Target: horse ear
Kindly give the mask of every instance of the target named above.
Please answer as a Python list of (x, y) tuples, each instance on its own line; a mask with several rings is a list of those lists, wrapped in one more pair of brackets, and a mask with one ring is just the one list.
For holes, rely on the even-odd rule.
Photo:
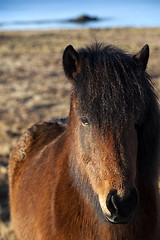
[(146, 69), (149, 57), (149, 46), (146, 44), (137, 54), (133, 56), (140, 65), (142, 68), (144, 72), (145, 70)]
[(69, 79), (73, 80), (77, 73), (79, 73), (81, 69), (80, 57), (78, 52), (74, 49), (72, 45), (68, 45), (64, 51), (63, 56), (63, 63), (64, 71), (66, 75)]

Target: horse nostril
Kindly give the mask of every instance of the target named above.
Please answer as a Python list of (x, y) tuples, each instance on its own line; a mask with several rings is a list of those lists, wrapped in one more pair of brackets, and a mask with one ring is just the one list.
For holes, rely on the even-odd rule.
[[(111, 214), (109, 217), (112, 222), (125, 222), (132, 217), (134, 211), (137, 205), (138, 201), (138, 193), (135, 187), (130, 192), (130, 194), (125, 197), (121, 197), (118, 195), (116, 190), (111, 190), (108, 195), (106, 203), (107, 207)], [(116, 220), (117, 218), (118, 220), (118, 221)]]
[(108, 209), (111, 213), (112, 214), (117, 212), (117, 206), (115, 204), (113, 197), (117, 194), (117, 190), (111, 190), (108, 195), (107, 198), (106, 204)]

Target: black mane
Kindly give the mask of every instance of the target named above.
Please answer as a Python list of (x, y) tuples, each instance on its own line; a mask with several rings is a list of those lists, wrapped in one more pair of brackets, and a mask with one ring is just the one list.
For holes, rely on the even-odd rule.
[(78, 51), (81, 61), (81, 71), (77, 73), (73, 81), (74, 85), (73, 92), (77, 99), (79, 115), (83, 115), (87, 117), (91, 124), (98, 126), (101, 130), (105, 130), (109, 126), (112, 131), (116, 134), (119, 132), (121, 127), (132, 117), (134, 117), (135, 125), (137, 130), (138, 142), (138, 147), (137, 164), (138, 172), (142, 175), (146, 182), (150, 179), (155, 179), (157, 182), (159, 167), (159, 157), (160, 121), (159, 108), (156, 95), (155, 95), (149, 75), (145, 72), (145, 68), (137, 60), (134, 55), (130, 55), (119, 49), (113, 46), (104, 46), (101, 44), (96, 44), (92, 46)]
[(142, 70), (134, 58), (130, 55), (121, 50), (110, 45), (105, 47), (101, 44), (96, 44), (84, 49), (83, 48), (78, 51), (82, 61), (82, 65), (81, 72), (77, 76), (75, 83), (75, 93), (77, 98), (79, 99), (80, 113), (88, 117), (90, 121), (101, 126), (108, 125), (111, 127), (118, 127), (126, 121), (133, 116), (137, 122), (141, 122), (144, 116), (148, 104), (155, 97), (153, 93), (149, 76)]

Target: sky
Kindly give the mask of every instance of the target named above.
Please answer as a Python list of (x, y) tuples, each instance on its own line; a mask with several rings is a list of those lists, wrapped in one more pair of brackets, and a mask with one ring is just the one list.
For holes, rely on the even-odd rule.
[[(68, 25), (61, 22), (58, 20), (64, 20), (76, 17), (82, 14), (87, 14), (91, 16), (96, 16), (104, 20), (98, 23), (93, 23), (93, 27), (94, 26), (108, 27), (123, 26), (133, 26), (138, 27), (145, 26), (147, 27), (160, 26), (160, 0), (136, 0), (132, 1), (126, 0), (114, 0), (110, 1), (106, 0), (83, 0), (79, 1), (71, 0), (58, 0), (60, 1), (51, 0), (0, 0), (0, 18), (1, 28), (17, 27), (26, 28), (30, 25), (34, 25), (40, 28), (45, 24), (43, 21), (50, 20), (54, 21), (47, 24), (46, 25), (56, 28), (67, 28), (67, 26), (77, 26), (79, 25), (68, 24)], [(33, 23), (33, 22), (38, 20), (42, 21), (37, 24)], [(92, 23), (89, 23), (88, 28)], [(32, 23), (29, 24), (29, 20)]]

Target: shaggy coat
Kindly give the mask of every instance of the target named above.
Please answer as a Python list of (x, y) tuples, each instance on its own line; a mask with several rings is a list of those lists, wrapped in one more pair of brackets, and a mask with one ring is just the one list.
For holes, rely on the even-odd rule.
[(159, 161), (159, 111), (156, 97), (154, 93), (151, 81), (146, 71), (149, 54), (149, 48), (147, 44), (135, 55), (131, 55), (113, 46), (104, 46), (100, 43), (77, 51), (71, 45), (66, 48), (63, 55), (63, 64), (65, 73), (72, 85), (70, 112), (68, 119), (55, 120), (39, 123), (31, 127), (20, 139), (17, 145), (12, 151), (9, 163), (9, 181), (11, 216), (16, 234), (19, 240), (145, 240), (160, 240), (159, 197), (158, 179)]

